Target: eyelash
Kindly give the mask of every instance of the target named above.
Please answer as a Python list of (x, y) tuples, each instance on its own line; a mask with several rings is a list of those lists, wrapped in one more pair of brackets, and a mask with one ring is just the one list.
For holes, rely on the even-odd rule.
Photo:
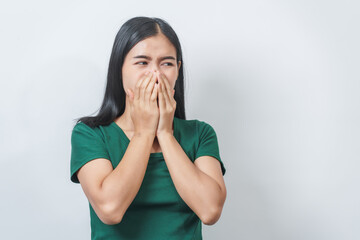
[[(173, 64), (169, 62), (164, 63), (166, 64), (170, 64), (167, 66), (173, 66)], [(137, 62), (136, 64), (143, 63), (148, 63), (144, 61), (141, 62)], [(142, 65), (144, 64), (139, 64)]]

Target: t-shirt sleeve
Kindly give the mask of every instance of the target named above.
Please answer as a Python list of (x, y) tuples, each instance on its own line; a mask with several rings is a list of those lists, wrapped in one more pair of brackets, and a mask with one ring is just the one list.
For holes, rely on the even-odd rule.
[(72, 131), (71, 138), (71, 149), (70, 172), (70, 177), (72, 182), (76, 183), (80, 183), (77, 176), (77, 171), (84, 165), (91, 160), (98, 158), (110, 159), (105, 143), (101, 136), (96, 133), (93, 129), (84, 123), (80, 122), (74, 126)]
[(210, 156), (215, 157), (220, 163), (223, 176), (224, 175), (226, 171), (225, 167), (220, 157), (219, 149), (216, 132), (215, 131), (212, 126), (207, 123), (203, 121), (198, 121), (197, 124), (197, 131), (199, 138), (199, 145), (197, 150), (195, 159), (201, 156)]

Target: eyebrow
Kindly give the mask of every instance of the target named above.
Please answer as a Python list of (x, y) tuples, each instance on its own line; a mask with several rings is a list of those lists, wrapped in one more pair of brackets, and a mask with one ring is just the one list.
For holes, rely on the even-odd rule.
[[(144, 55), (138, 55), (132, 58), (144, 58), (149, 60), (153, 59), (151, 57)], [(161, 57), (160, 60), (170, 59), (175, 60), (177, 60), (172, 56), (163, 56), (165, 57)]]

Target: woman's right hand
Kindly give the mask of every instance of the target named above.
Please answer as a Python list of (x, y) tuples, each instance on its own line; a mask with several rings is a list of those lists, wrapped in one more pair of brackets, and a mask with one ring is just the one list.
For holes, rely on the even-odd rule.
[(141, 133), (147, 133), (151, 134), (156, 135), (160, 112), (157, 103), (157, 99), (158, 85), (156, 82), (157, 77), (155, 73), (151, 71), (138, 80), (135, 87), (134, 92), (130, 89), (128, 89), (129, 100), (130, 104), (130, 113), (134, 126), (134, 134)]

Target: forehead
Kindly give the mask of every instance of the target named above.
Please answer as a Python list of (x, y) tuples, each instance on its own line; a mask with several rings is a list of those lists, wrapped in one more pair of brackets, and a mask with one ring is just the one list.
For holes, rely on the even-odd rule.
[(168, 39), (165, 35), (161, 34), (157, 34), (157, 35), (149, 37), (139, 42), (129, 51), (129, 55), (133, 56), (138, 55), (144, 55), (161, 56), (166, 54), (167, 55), (174, 56), (176, 59), (176, 50), (174, 46)]

